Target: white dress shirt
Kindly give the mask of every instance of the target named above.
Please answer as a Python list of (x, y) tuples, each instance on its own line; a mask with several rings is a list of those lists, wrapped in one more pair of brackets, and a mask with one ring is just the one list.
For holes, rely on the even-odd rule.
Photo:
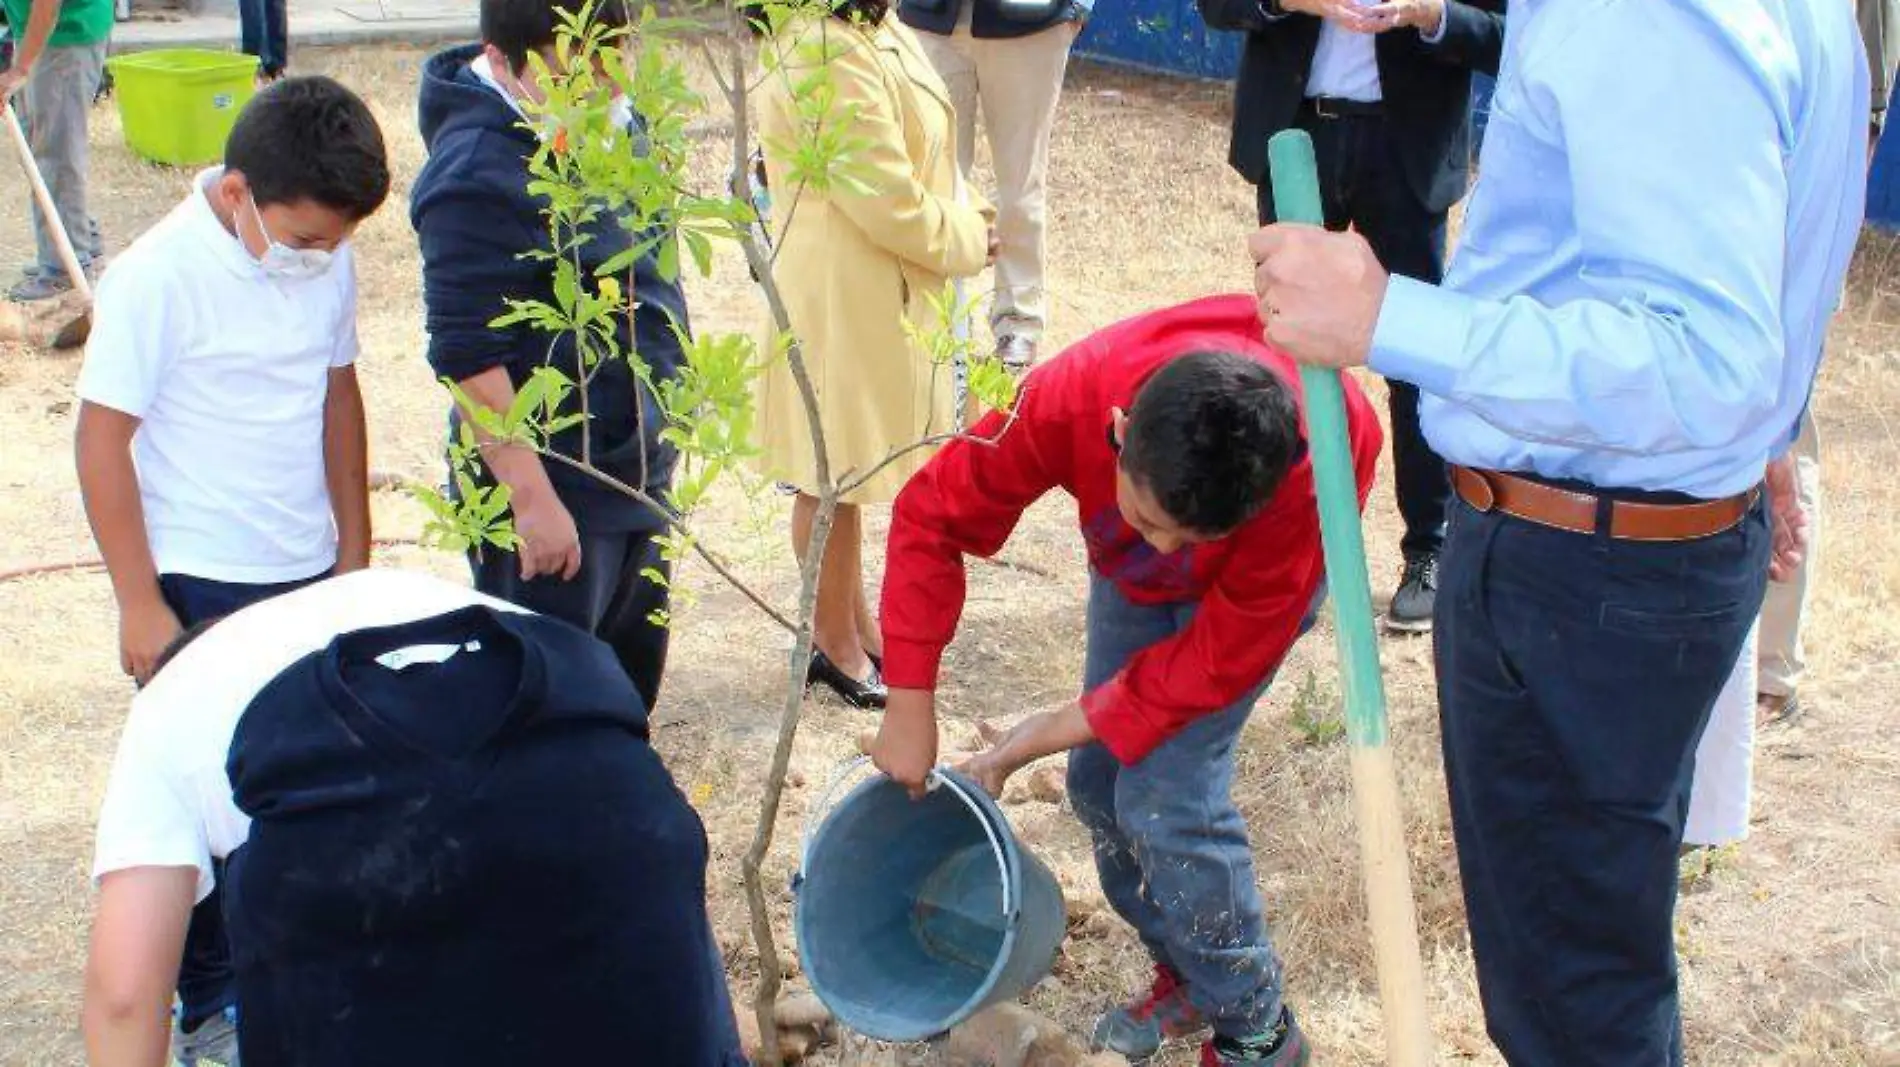
[[(1381, 102), (1383, 94), (1376, 53), (1375, 36), (1350, 30), (1329, 19), (1323, 19), (1314, 58), (1306, 86), (1306, 97), (1325, 97), (1369, 103)], [(1292, 16), (1285, 12), (1278, 13), (1270, 0), (1260, 0), (1260, 11), (1270, 23)], [(1426, 44), (1436, 44), (1443, 40), (1450, 18), (1448, 12), (1441, 20), (1436, 33), (1420, 37)], [(1359, 6), (1372, 6), (1380, 0), (1352, 0)], [(1388, 32), (1416, 32), (1402, 29)]]

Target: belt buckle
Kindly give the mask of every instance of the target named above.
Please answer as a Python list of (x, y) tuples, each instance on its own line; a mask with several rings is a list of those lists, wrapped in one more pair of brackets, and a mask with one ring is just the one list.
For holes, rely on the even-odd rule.
[(1335, 111), (1326, 97), (1314, 97), (1314, 112), (1319, 118), (1329, 120), (1336, 120), (1342, 117), (1342, 113)]

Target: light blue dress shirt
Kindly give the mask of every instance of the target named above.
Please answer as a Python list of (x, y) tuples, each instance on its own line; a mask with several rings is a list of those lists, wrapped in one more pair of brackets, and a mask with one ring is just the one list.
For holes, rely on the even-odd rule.
[(1503, 65), (1462, 238), (1442, 289), (1394, 276), (1376, 328), (1370, 366), (1423, 389), (1422, 423), (1433, 448), (1455, 464), (1712, 498), (1743, 492), (1761, 479), (1767, 459), (1784, 451), (1805, 405), (1864, 213), (1868, 74), (1850, 3), (1829, 0), (1516, 0), (1507, 19)]

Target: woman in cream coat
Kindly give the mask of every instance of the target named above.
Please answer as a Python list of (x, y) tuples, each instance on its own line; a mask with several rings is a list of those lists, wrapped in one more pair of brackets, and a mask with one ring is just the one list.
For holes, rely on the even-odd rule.
[[(914, 38), (880, 0), (844, 0), (831, 17), (794, 19), (760, 44), (769, 61), (759, 118), (777, 225), (775, 275), (817, 394), (832, 478), (870, 470), (903, 445), (953, 428), (951, 368), (935, 364), (910, 339), (905, 319), (926, 331), (945, 329), (928, 302), (954, 278), (975, 275), (989, 262), (991, 234), (985, 210), (959, 202), (956, 192), (955, 120), (948, 92)], [(919, 449), (884, 468), (839, 505), (821, 571), (808, 684), (824, 683), (857, 707), (882, 707), (881, 641), (862, 582), (862, 504), (888, 503), (928, 454)], [(807, 414), (785, 360), (779, 359), (761, 377), (758, 392), (762, 469), (799, 490), (793, 513), (793, 543), (802, 559), (817, 506), (815, 464)], [(819, 122), (859, 142), (820, 190), (808, 182), (801, 190), (784, 154), (810, 140)], [(818, 74), (826, 56), (833, 99), (822, 117), (800, 114), (791, 87)]]

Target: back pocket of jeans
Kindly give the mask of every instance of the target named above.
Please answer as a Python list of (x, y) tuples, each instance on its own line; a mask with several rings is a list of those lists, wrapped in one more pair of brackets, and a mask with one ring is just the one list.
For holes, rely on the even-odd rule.
[(1666, 638), (1686, 638), (1706, 634), (1711, 630), (1733, 625), (1742, 607), (1739, 603), (1711, 609), (1687, 610), (1653, 610), (1610, 603), (1602, 605), (1599, 622), (1604, 629), (1625, 634)]

